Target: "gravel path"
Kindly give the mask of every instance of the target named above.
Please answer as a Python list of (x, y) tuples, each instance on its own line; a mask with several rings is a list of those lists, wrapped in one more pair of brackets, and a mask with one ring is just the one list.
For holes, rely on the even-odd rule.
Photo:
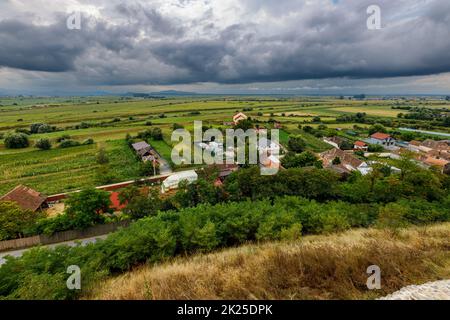
[(421, 285), (413, 285), (405, 287), (398, 291), (379, 299), (382, 300), (450, 300), (450, 280), (441, 281), (431, 282)]

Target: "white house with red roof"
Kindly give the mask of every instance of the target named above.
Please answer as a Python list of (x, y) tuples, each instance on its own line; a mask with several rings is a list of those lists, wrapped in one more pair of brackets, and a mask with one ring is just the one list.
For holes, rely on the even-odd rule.
[(377, 133), (372, 134), (369, 139), (365, 140), (370, 144), (374, 144), (381, 145), (385, 147), (391, 147), (395, 145), (395, 139), (388, 134), (384, 133), (377, 132)]
[(354, 149), (357, 150), (367, 151), (368, 150), (368, 146), (367, 143), (366, 143), (362, 141), (356, 141), (354, 144)]
[(244, 113), (240, 112), (236, 113), (233, 117), (233, 121), (235, 125), (237, 124), (241, 121), (248, 119), (248, 118)]

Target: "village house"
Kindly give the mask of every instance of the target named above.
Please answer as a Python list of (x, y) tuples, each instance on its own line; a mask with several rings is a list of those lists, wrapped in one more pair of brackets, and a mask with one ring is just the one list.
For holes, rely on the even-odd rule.
[[(323, 167), (328, 167), (339, 166), (349, 171), (358, 171), (365, 175), (369, 173), (371, 169), (367, 163), (357, 158), (352, 154), (341, 150), (336, 148), (329, 150), (319, 154), (319, 156), (323, 163)], [(334, 163), (335, 159), (339, 159), (339, 164)]]
[(359, 150), (366, 151), (368, 150), (368, 146), (365, 142), (361, 141), (356, 141), (354, 144), (354, 150)]
[(437, 167), (441, 169), (442, 171), (450, 162), (450, 161), (443, 159), (438, 159), (431, 157), (426, 157), (426, 156), (421, 159), (424, 164), (430, 167)]
[(388, 134), (378, 132), (373, 134), (372, 134), (369, 139), (366, 140), (367, 143), (372, 144), (381, 145), (385, 147), (393, 147), (395, 144), (395, 139)]
[(0, 201), (9, 201), (14, 202), (23, 210), (29, 210), (35, 212), (44, 209), (48, 208), (47, 198), (48, 197), (37, 191), (22, 185), (18, 185), (18, 186), (0, 198)]
[(146, 142), (142, 141), (132, 144), (132, 147), (136, 153), (141, 159), (143, 162), (150, 161), (154, 161), (156, 158), (153, 152), (151, 151), (153, 150), (151, 146)]
[(443, 151), (450, 151), (450, 145), (445, 141), (437, 141), (429, 139), (427, 139), (421, 143), (421, 146), (432, 149), (432, 150)]
[(241, 121), (248, 119), (248, 118), (244, 113), (240, 112), (236, 113), (233, 117), (233, 121), (234, 125), (236, 125)]

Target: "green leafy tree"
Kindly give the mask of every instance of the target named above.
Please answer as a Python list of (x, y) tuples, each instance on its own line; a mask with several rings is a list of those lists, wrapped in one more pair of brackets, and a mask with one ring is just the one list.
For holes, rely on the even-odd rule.
[(369, 128), (369, 134), (373, 134), (377, 132), (386, 133), (387, 133), (387, 131), (386, 127), (381, 124), (377, 123), (373, 125)]
[(95, 224), (104, 222), (103, 214), (112, 213), (113, 211), (110, 207), (111, 205), (110, 196), (108, 192), (91, 188), (72, 194), (65, 202), (66, 206), (66, 210), (65, 212), (69, 218), (73, 220), (73, 225), (78, 229), (83, 229), (95, 225)]
[(52, 146), (50, 140), (46, 138), (43, 138), (36, 141), (35, 146), (36, 147), (42, 150), (47, 150), (51, 149)]
[(288, 149), (296, 153), (300, 153), (303, 152), (306, 146), (306, 144), (304, 140), (299, 136), (290, 136), (288, 143)]
[(162, 207), (163, 203), (159, 196), (158, 190), (154, 189), (150, 190), (146, 189), (140, 189), (134, 186), (130, 186), (123, 190), (119, 195), (119, 199), (122, 204), (126, 204), (126, 207), (122, 211), (133, 219), (139, 219), (148, 216), (155, 215)]
[(25, 148), (29, 146), (29, 140), (27, 135), (23, 133), (9, 133), (5, 135), (4, 141), (5, 147), (9, 149), (16, 149)]
[(36, 223), (38, 219), (42, 218), (44, 214), (40, 212), (34, 212), (26, 210), (22, 210), (15, 202), (0, 201), (0, 240), (5, 240), (19, 238), (23, 237), (26, 232)]
[(109, 163), (109, 159), (107, 154), (105, 148), (104, 149), (103, 147), (98, 150), (96, 158), (97, 163), (102, 165), (107, 164)]
[(377, 226), (381, 228), (386, 228), (393, 231), (398, 231), (398, 229), (406, 227), (408, 223), (405, 217), (407, 213), (408, 209), (404, 206), (397, 203), (390, 203), (385, 206), (380, 208), (378, 217), (377, 222)]
[(160, 128), (154, 128), (151, 132), (151, 137), (155, 140), (160, 141), (158, 140), (163, 140), (163, 136), (162, 131)]

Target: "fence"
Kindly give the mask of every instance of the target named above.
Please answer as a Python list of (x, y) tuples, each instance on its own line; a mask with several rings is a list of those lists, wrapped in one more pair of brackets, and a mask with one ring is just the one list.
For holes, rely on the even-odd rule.
[(18, 239), (4, 241), (0, 241), (0, 252), (24, 249), (39, 245), (46, 245), (87, 238), (104, 235), (115, 231), (121, 227), (127, 227), (130, 222), (128, 221), (121, 221), (121, 222), (99, 225), (88, 228), (84, 230), (73, 230), (58, 232), (52, 235), (41, 235)]

